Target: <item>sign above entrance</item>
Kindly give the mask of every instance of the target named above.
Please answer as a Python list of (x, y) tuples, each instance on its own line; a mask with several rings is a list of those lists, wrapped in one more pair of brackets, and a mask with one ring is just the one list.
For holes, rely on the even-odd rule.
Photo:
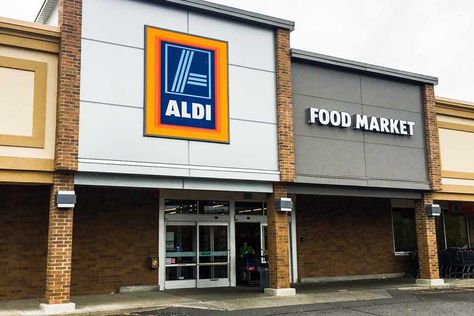
[(352, 127), (355, 130), (359, 130), (376, 132), (399, 135), (413, 136), (415, 123), (411, 121), (396, 119), (382, 117), (370, 116), (363, 114), (357, 114), (351, 115), (346, 112), (332, 110), (332, 111), (326, 109), (311, 107), (306, 110), (306, 120), (308, 124), (316, 124), (324, 126), (330, 126), (344, 128), (348, 128)]
[(228, 73), (227, 42), (146, 26), (145, 69), (145, 135), (227, 143), (229, 142), (228, 104)]

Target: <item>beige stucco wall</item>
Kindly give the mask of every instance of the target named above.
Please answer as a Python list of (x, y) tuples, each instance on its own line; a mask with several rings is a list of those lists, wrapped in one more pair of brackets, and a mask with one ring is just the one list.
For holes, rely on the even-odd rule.
[[(474, 120), (467, 118), (444, 115), (438, 114), (439, 134), (441, 161), (443, 191), (447, 192), (464, 193), (474, 193), (474, 128)], [(465, 129), (463, 130), (455, 130), (457, 129)]]
[[(54, 159), (55, 133), (56, 111), (57, 79), (57, 54), (42, 52), (28, 49), (18, 48), (0, 45), (0, 56), (29, 60), (47, 63), (47, 76), (46, 99), (44, 148), (30, 148), (18, 146), (8, 146), (0, 145), (0, 157), (10, 157)], [(12, 69), (1, 69), (0, 74), (0, 83), (3, 90), (5, 86), (11, 86), (12, 90), (0, 92), (0, 100), (6, 101), (12, 99), (10, 103), (3, 102), (0, 106), (0, 134), (7, 134), (24, 136), (31, 132), (33, 121), (28, 117), (31, 117), (32, 101), (31, 97), (32, 93), (32, 86), (31, 73)], [(17, 109), (20, 104), (22, 109)], [(31, 100), (30, 104), (27, 103)]]
[(442, 171), (453, 171), (474, 173), (474, 133), (439, 128), (439, 130)]
[(31, 122), (33, 118), (34, 84), (34, 72), (25, 70), (15, 69), (4, 67), (0, 67), (0, 81), (1, 85), (0, 94), (0, 134), (18, 135), (27, 136), (32, 136), (33, 130)]

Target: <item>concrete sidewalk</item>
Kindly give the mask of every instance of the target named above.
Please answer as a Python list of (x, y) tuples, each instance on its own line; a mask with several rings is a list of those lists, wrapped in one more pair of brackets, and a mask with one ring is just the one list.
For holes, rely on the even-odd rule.
[[(75, 296), (71, 299), (76, 305), (76, 311), (72, 314), (103, 315), (111, 315), (125, 312), (174, 307), (183, 307), (205, 309), (221, 311), (231, 311), (243, 309), (275, 307), (298, 305), (386, 299), (393, 298), (387, 290), (394, 289), (421, 289), (414, 286), (414, 280), (408, 279), (381, 279), (379, 280), (340, 282), (296, 285), (298, 295), (289, 297), (271, 297), (260, 292), (258, 288), (248, 288), (244, 287), (230, 288), (190, 289), (98, 295)], [(31, 315), (45, 315), (39, 309), (40, 300), (32, 299), (0, 302), (0, 316)], [(474, 286), (473, 280), (453, 282), (451, 287)]]

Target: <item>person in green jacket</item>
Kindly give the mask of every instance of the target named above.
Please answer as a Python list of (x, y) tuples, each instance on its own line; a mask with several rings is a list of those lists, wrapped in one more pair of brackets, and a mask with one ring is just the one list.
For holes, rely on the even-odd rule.
[(252, 247), (247, 244), (247, 242), (244, 242), (240, 249), (240, 257), (242, 258), (246, 255), (255, 255), (255, 251)]

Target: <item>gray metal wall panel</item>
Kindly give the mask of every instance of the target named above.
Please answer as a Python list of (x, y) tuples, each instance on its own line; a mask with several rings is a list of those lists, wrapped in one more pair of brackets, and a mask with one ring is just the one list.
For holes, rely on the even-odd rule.
[(246, 121), (235, 120), (231, 120), (230, 125), (230, 132), (232, 141), (231, 145), (202, 142), (190, 142), (189, 152), (190, 156), (190, 164), (194, 165), (224, 167), (256, 169), (278, 171), (277, 142), (277, 129), (275, 124), (264, 124)]
[(105, 103), (118, 104), (143, 108), (144, 74), (144, 59), (143, 50), (106, 43), (88, 40), (82, 40), (81, 71), (81, 100)]
[(365, 76), (361, 76), (362, 100), (363, 104), (380, 106), (388, 108), (414, 112), (422, 112), (422, 103), (421, 89), (419, 85), (406, 83), (390, 80)]
[(298, 184), (288, 184), (288, 192), (294, 194), (328, 195), (335, 196), (350, 196), (371, 197), (390, 198), (413, 199), (417, 199), (421, 198), (421, 192), (411, 191), (381, 189), (350, 188), (341, 187), (319, 186), (314, 186)]
[(188, 164), (188, 146), (186, 142), (172, 139), (161, 138), (143, 137), (143, 110), (139, 108), (134, 108), (119, 106), (81, 102), (79, 144), (79, 158), (92, 158), (106, 160), (112, 160), (136, 162), (146, 162), (180, 164)]
[(275, 82), (276, 80), (274, 72), (262, 71), (243, 67), (233, 66), (229, 66), (229, 80), (230, 84), (229, 89), (230, 116), (231, 118), (276, 124), (277, 120), (276, 109), (276, 87)]
[(186, 10), (168, 7), (144, 1), (124, 0), (83, 0), (83, 19), (82, 36), (88, 38), (125, 45), (142, 48), (144, 47), (144, 25), (150, 25), (182, 32), (187, 32), (188, 27), (187, 23), (188, 13)]
[(387, 145), (366, 143), (365, 146), (367, 170), (367, 176), (372, 179), (387, 180), (410, 181), (417, 182), (428, 181), (426, 174), (426, 168), (424, 163), (426, 154), (424, 149), (401, 147)]
[(305, 105), (331, 109), (351, 113), (361, 113), (362, 107), (360, 103), (352, 103), (303, 95), (295, 94), (293, 96), (293, 102), (294, 106), (298, 106), (298, 110), (294, 112), (294, 119), (295, 123), (294, 128), (295, 135), (300, 136), (308, 136), (343, 140), (363, 142), (363, 133), (349, 129), (342, 129), (325, 126), (315, 126), (307, 124), (299, 124), (306, 121), (305, 112), (305, 107), (300, 105)]
[[(362, 76), (351, 71), (293, 61), (293, 106), (295, 122), (295, 143), (297, 182), (355, 186), (361, 185), (369, 187), (374, 186), (410, 189), (426, 189), (428, 185), (424, 128), (420, 90), (420, 86), (413, 84), (375, 77)], [(311, 106), (347, 112), (351, 114), (357, 113), (389, 118), (409, 120), (415, 122), (415, 135), (411, 137), (353, 130), (352, 128), (340, 128), (307, 124), (305, 118), (305, 110)]]
[(274, 35), (272, 30), (261, 28), (251, 24), (244, 24), (239, 22), (216, 17), (214, 18), (199, 13), (189, 12), (189, 33), (224, 40), (229, 42), (229, 62), (230, 64), (243, 66), (271, 71), (275, 71)]
[(360, 103), (361, 99), (360, 84), (360, 75), (346, 72), (337, 71), (332, 69), (317, 67), (311, 65), (298, 63), (292, 63), (293, 91), (296, 94), (306, 95), (343, 101), (356, 103)]
[(358, 186), (367, 186), (368, 182), (361, 178), (357, 179), (345, 178), (336, 178), (327, 176), (323, 176), (319, 175), (318, 176), (312, 175), (306, 176), (297, 174), (295, 183), (321, 184), (324, 185), (335, 185)]
[(415, 123), (413, 136), (397, 135), (389, 135), (381, 133), (369, 132), (363, 133), (366, 142), (371, 143), (376, 143), (389, 145), (423, 149), (425, 146), (425, 137), (423, 117), (421, 113), (417, 113), (398, 110), (386, 109), (386, 108), (364, 105), (363, 106), (363, 113), (372, 116), (401, 119), (411, 121)]
[(295, 154), (297, 158), (296, 165), (298, 174), (303, 175), (326, 176), (331, 176), (341, 178), (365, 177), (365, 164), (363, 144), (358, 142), (341, 141), (341, 140), (310, 137), (297, 137), (297, 141)]

